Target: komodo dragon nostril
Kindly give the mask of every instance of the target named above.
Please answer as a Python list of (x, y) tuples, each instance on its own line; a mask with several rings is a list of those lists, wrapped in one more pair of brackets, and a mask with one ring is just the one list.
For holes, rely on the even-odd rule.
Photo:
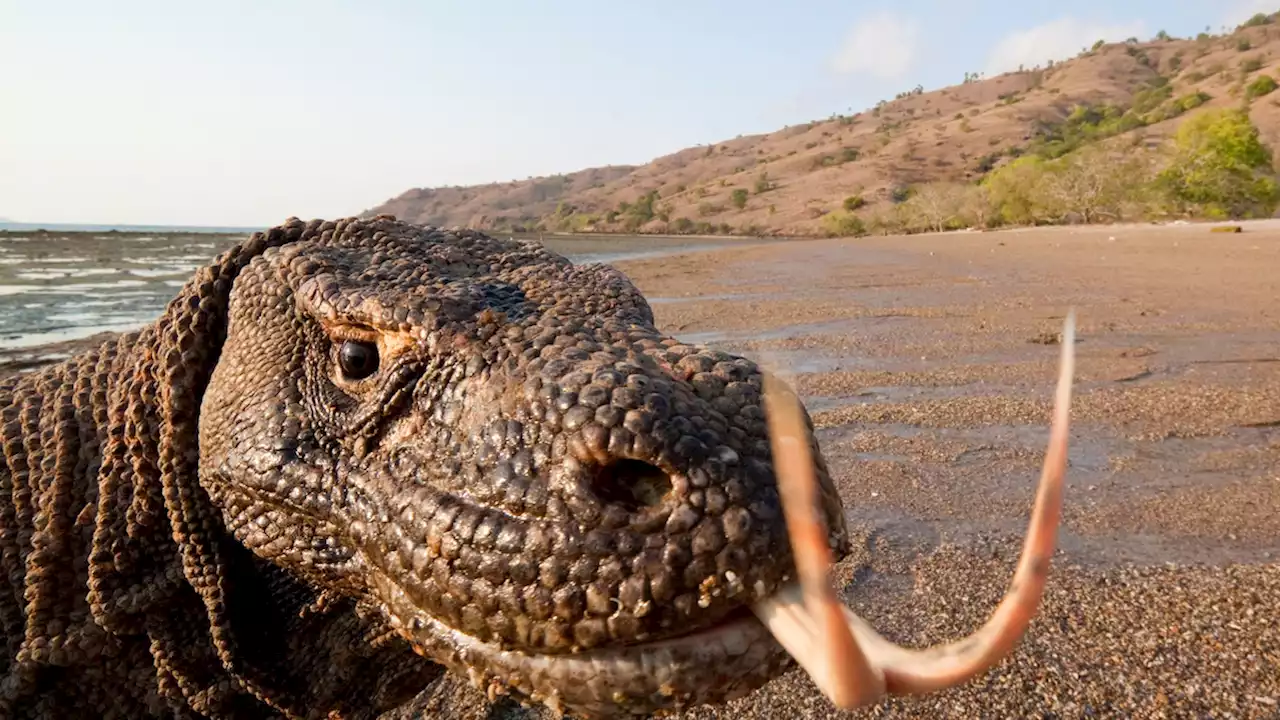
[(620, 505), (632, 511), (661, 504), (673, 487), (669, 475), (657, 467), (642, 461), (630, 459), (620, 459), (599, 468), (592, 479), (592, 490), (602, 500)]

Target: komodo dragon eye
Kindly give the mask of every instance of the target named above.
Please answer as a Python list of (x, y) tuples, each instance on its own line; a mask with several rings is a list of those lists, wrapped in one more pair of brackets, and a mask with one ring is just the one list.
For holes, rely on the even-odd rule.
[(351, 380), (360, 380), (369, 377), (378, 369), (379, 363), (378, 349), (373, 343), (350, 340), (342, 341), (338, 354), (338, 360), (340, 368), (345, 378)]

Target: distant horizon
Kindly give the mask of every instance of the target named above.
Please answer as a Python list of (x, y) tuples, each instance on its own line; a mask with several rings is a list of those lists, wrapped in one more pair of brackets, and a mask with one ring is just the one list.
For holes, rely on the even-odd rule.
[(108, 232), (112, 230), (123, 231), (177, 231), (200, 232), (251, 232), (264, 229), (269, 226), (212, 225), (202, 224), (127, 223), (97, 223), (35, 222), (21, 221), (0, 217), (0, 230), (17, 231), (59, 230), (66, 231), (95, 231)]

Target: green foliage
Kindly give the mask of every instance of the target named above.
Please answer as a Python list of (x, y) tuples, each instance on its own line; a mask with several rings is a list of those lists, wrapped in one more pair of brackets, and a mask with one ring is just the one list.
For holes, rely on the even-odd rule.
[(1246, 86), (1245, 91), (1246, 97), (1251, 100), (1269, 94), (1277, 89), (1277, 83), (1273, 77), (1264, 74), (1258, 76)]
[(1245, 52), (1251, 49), (1252, 47), (1250, 40), (1247, 38), (1241, 38), (1236, 42), (1236, 47), (1237, 51), (1241, 52)]
[(840, 159), (841, 159), (842, 163), (853, 162), (859, 158), (859, 152), (856, 148), (848, 147), (842, 148)]
[(1156, 82), (1136, 93), (1129, 108), (1125, 109), (1112, 105), (1078, 105), (1062, 122), (1055, 124), (1042, 124), (1037, 130), (1036, 137), (1029, 146), (1029, 151), (1045, 159), (1058, 158), (1086, 145), (1139, 128), (1176, 117), (1210, 99), (1207, 94), (1200, 92), (1172, 99), (1172, 87), (1165, 78), (1159, 78)]
[(1256, 56), (1244, 59), (1240, 62), (1239, 69), (1242, 74), (1248, 74), (1256, 71), (1262, 68), (1263, 62), (1261, 58)]
[(736, 208), (740, 210), (745, 208), (748, 200), (748, 192), (744, 189), (740, 188), (732, 191), (731, 196), (731, 201)]
[[(974, 167), (975, 171), (982, 174), (987, 173), (994, 169), (1002, 156), (1002, 152), (993, 152), (979, 158)], [(998, 142), (998, 137), (992, 139)]]
[(852, 212), (836, 211), (822, 216), (822, 227), (827, 235), (836, 237), (859, 236), (867, 234), (867, 229), (863, 220)]
[(1241, 233), (1243, 230), (1242, 226), (1238, 225), (1223, 225), (1219, 226), (1214, 226), (1209, 229), (1209, 233)]
[(756, 194), (761, 194), (770, 191), (776, 187), (774, 183), (768, 179), (767, 172), (759, 174), (754, 184), (754, 190)]
[(686, 234), (693, 232), (694, 228), (694, 223), (690, 218), (684, 217), (678, 217), (671, 226), (675, 233)]
[(1239, 26), (1238, 28), (1257, 27), (1271, 24), (1272, 20), (1266, 13), (1257, 13), (1251, 17)]
[(1155, 35), (1155, 40), (1160, 41), (1168, 41), (1172, 39), (1170, 35), (1166, 31), (1162, 29)]
[(1099, 39), (1092, 45), (1091, 50), (1096, 51), (1100, 50), (1105, 44), (1105, 39)]
[(627, 216), (625, 223), (629, 229), (636, 229), (653, 219), (656, 215), (654, 205), (660, 195), (656, 190), (644, 194), (624, 212)]
[[(988, 174), (978, 185), (939, 183), (891, 188), (891, 202), (868, 208), (850, 201), (841, 211), (823, 216), (822, 231), (829, 235), (936, 231), (969, 226), (1034, 225), (1070, 222), (1105, 222), (1167, 216), (1171, 212), (1210, 219), (1272, 215), (1280, 204), (1280, 185), (1275, 180), (1270, 150), (1259, 141), (1258, 132), (1242, 110), (1204, 112), (1181, 126), (1165, 169), (1152, 165), (1160, 156), (1122, 145), (1111, 149), (1089, 143), (1052, 158), (1027, 154)], [(1194, 93), (1161, 103), (1154, 112), (1172, 106), (1193, 108), (1209, 99), (1206, 93)]]
[(1039, 188), (1046, 173), (1046, 161), (1039, 156), (1031, 155), (1017, 159), (987, 176), (982, 183), (992, 203), (997, 209), (997, 214), (1004, 223), (1020, 225), (1037, 224), (1039, 209)]
[(1185, 112), (1200, 106), (1212, 99), (1210, 95), (1202, 90), (1197, 92), (1188, 94), (1178, 98), (1177, 103), (1184, 113)]
[(1031, 143), (1032, 152), (1046, 159), (1061, 157), (1086, 143), (1102, 139), (1139, 126), (1140, 122), (1135, 115), (1125, 119), (1125, 112), (1117, 107), (1109, 105), (1094, 107), (1086, 105), (1078, 105), (1063, 121), (1055, 125), (1045, 125), (1038, 129), (1038, 135)]
[(1149, 112), (1171, 97), (1172, 87), (1165, 82), (1155, 86), (1146, 88), (1136, 93), (1133, 98), (1129, 111), (1139, 116)]
[(861, 195), (855, 195), (844, 198), (842, 205), (845, 211), (852, 212), (862, 208), (866, 203), (864, 199)]
[(1179, 128), (1175, 141), (1172, 162), (1158, 175), (1157, 184), (1175, 211), (1211, 218), (1270, 217), (1280, 203), (1280, 187), (1275, 180), (1271, 150), (1261, 142), (1258, 131), (1245, 112), (1236, 109), (1207, 110), (1187, 121)]
[(1145, 65), (1151, 66), (1152, 63), (1145, 50), (1134, 46), (1126, 47), (1126, 52), (1138, 62)]

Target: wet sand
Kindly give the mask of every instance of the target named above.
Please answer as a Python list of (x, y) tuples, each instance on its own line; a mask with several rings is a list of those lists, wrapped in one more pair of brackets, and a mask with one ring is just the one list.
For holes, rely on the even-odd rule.
[[(1012, 574), (1042, 462), (1062, 319), (1070, 306), (1078, 311), (1077, 379), (1064, 521), (1044, 607), (1012, 658), (963, 688), (921, 698), (889, 701), (864, 711), (837, 713), (796, 670), (735, 704), (683, 713), (680, 718), (1280, 717), (1280, 347), (1280, 229), (1250, 223), (1243, 234), (1211, 234), (1202, 226), (1066, 229), (790, 242), (617, 261), (650, 298), (661, 328), (682, 338), (740, 352), (789, 373), (806, 399), (845, 502), (857, 549), (838, 568), (846, 600), (890, 638), (913, 647), (953, 640), (978, 628), (998, 602)], [(405, 717), (474, 718), (551, 717), (547, 712), (488, 702), (451, 676), (429, 690)]]

